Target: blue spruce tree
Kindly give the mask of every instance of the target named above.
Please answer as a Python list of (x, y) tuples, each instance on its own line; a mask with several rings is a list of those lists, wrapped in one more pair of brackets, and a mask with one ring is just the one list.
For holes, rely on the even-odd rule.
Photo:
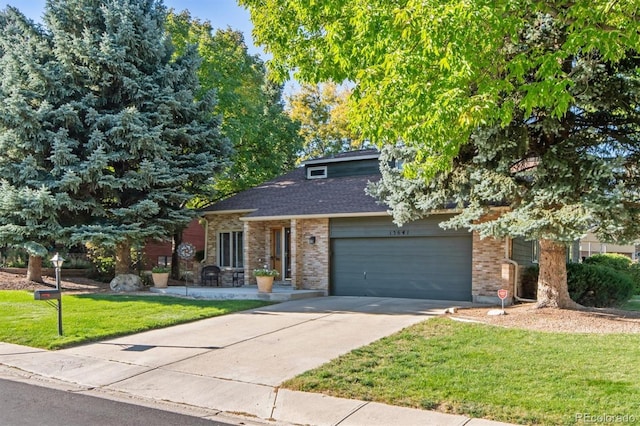
[[(130, 248), (151, 238), (166, 238), (185, 225), (194, 215), (184, 207), (203, 185), (209, 183), (226, 163), (229, 152), (229, 143), (219, 135), (219, 120), (210, 113), (216, 103), (212, 92), (196, 100), (193, 95), (198, 91), (197, 71), (199, 60), (195, 49), (187, 49), (183, 55), (172, 59), (173, 47), (164, 27), (166, 12), (161, 2), (149, 0), (48, 0), (44, 17), (45, 30), (25, 21), (24, 28), (35, 33), (42, 47), (41, 60), (34, 56), (33, 65), (26, 59), (22, 78), (28, 85), (33, 80), (29, 73), (41, 63), (41, 85), (32, 89), (34, 101), (21, 107), (33, 114), (41, 113), (33, 125), (37, 131), (26, 132), (20, 111), (10, 112), (1, 125), (0, 134), (5, 144), (22, 150), (14, 160), (1, 163), (0, 177), (18, 190), (40, 190), (50, 197), (49, 221), (55, 222), (42, 239), (113, 247), (116, 254), (116, 273), (126, 273), (130, 268)], [(28, 183), (16, 180), (11, 170), (26, 170), (27, 157), (38, 174)], [(3, 57), (18, 54), (8, 45)], [(16, 10), (8, 9), (5, 15), (19, 15)], [(46, 219), (44, 215), (34, 220), (39, 223)]]

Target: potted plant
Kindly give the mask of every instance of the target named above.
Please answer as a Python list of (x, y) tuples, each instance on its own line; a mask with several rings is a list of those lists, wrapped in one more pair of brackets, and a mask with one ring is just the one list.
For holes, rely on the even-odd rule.
[(169, 275), (172, 270), (168, 267), (163, 267), (157, 266), (152, 268), (152, 279), (155, 287), (162, 288), (166, 288), (168, 284)]
[(256, 278), (259, 292), (264, 293), (268, 293), (272, 292), (273, 282), (275, 277), (279, 275), (278, 271), (274, 269), (261, 268), (259, 269), (254, 269), (253, 274)]

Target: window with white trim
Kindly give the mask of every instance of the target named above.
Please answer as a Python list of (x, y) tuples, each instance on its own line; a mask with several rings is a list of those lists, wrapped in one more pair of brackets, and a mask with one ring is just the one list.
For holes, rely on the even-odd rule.
[(306, 171), (307, 173), (307, 179), (315, 179), (326, 178), (327, 176), (327, 166), (315, 166), (313, 167), (307, 167)]
[(224, 267), (243, 268), (243, 231), (227, 231), (218, 233), (218, 265)]

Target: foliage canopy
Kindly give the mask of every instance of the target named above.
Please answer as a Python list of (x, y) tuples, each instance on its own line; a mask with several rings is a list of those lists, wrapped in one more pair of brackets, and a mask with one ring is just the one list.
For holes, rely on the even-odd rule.
[[(562, 246), (596, 225), (599, 238), (624, 240), (640, 235), (640, 127), (640, 1), (596, 1), (464, 0), (369, 0), (310, 2), (298, 0), (241, 0), (251, 11), (257, 38), (273, 55), (273, 66), (282, 78), (292, 69), (297, 77), (306, 82), (351, 80), (355, 84), (352, 117), (366, 137), (385, 147), (381, 161), (383, 180), (369, 191), (390, 206), (396, 222), (403, 223), (431, 213), (435, 209), (457, 207), (462, 212), (443, 226), (463, 226), (479, 232), (481, 236), (518, 237), (541, 240), (541, 269), (538, 293), (539, 305), (570, 306)], [(497, 208), (505, 207), (498, 216), (490, 213)]]
[(366, 144), (358, 134), (352, 130), (349, 121), (349, 98), (352, 90), (345, 88), (340, 88), (334, 83), (328, 83), (315, 85), (303, 84), (297, 92), (292, 94), (288, 99), (288, 106), (287, 110), (291, 118), (300, 123), (300, 134), (304, 141), (304, 145), (300, 160), (328, 156), (338, 153), (361, 148)]
[(196, 200), (196, 205), (201, 206), (259, 184), (293, 168), (302, 143), (297, 133), (298, 127), (285, 113), (282, 98), (283, 87), (269, 79), (266, 67), (258, 56), (249, 54), (242, 33), (231, 28), (214, 30), (209, 22), (202, 22), (185, 11), (178, 14), (170, 11), (167, 21), (167, 28), (176, 46), (176, 54), (182, 54), (195, 45), (202, 60), (198, 73), (202, 94), (214, 89), (218, 99), (213, 112), (221, 118), (221, 133), (231, 141), (233, 150), (230, 160), (214, 184)]

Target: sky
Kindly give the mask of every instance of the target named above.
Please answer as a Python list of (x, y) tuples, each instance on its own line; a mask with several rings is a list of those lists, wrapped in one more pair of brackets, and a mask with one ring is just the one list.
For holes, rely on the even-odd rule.
[[(172, 8), (179, 12), (188, 9), (193, 18), (197, 18), (203, 21), (209, 21), (214, 29), (231, 27), (232, 29), (241, 31), (244, 35), (248, 49), (250, 54), (258, 54), (264, 59), (266, 56), (262, 49), (254, 46), (251, 35), (252, 27), (248, 11), (237, 4), (236, 0), (164, 0), (164, 5), (168, 8)], [(0, 9), (4, 9), (8, 5), (15, 7), (21, 11), (27, 17), (37, 22), (41, 22), (41, 18), (44, 12), (45, 0), (0, 0)]]

